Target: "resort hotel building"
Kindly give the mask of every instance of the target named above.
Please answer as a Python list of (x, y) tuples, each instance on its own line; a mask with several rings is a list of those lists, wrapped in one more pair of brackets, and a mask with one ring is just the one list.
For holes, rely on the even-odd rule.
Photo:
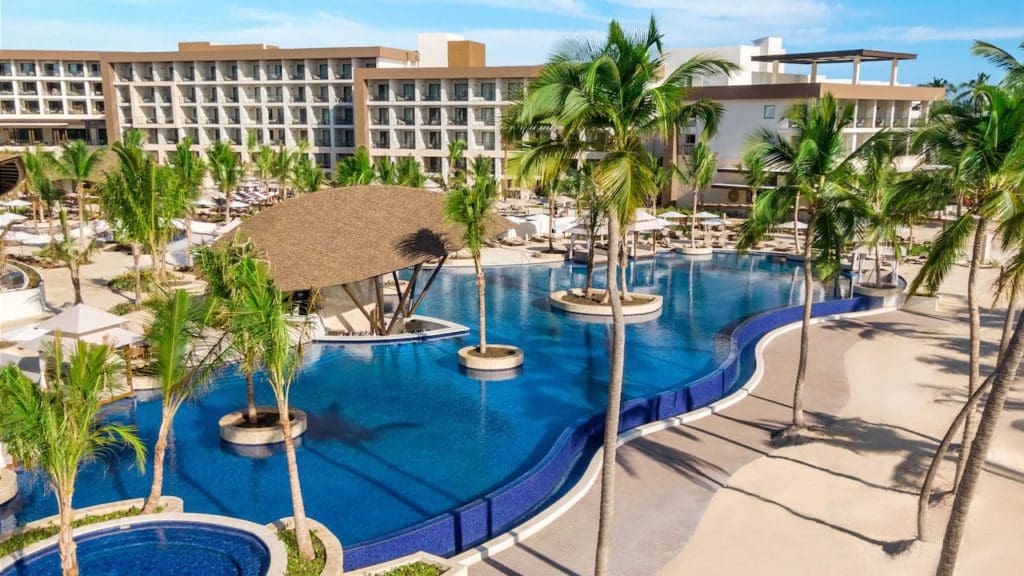
[[(466, 141), (465, 157), (492, 157), (496, 176), (503, 179), (507, 153), (500, 134), (502, 112), (526, 87), (540, 66), (487, 66), (485, 45), (448, 34), (420, 34), (417, 50), (371, 47), (285, 49), (267, 45), (217, 45), (206, 42), (182, 42), (171, 52), (113, 52), (0, 50), (0, 148), (19, 150), (38, 143), (50, 147), (75, 138), (99, 147), (119, 138), (126, 129), (141, 130), (146, 136), (146, 147), (163, 160), (183, 138), (190, 137), (201, 151), (217, 140), (228, 141), (244, 154), (247, 132), (253, 130), (259, 143), (295, 147), (304, 141), (315, 160), (327, 171), (364, 144), (372, 157), (414, 156), (429, 174), (447, 173), (449, 142)], [(739, 67), (735, 74), (701, 79), (692, 96), (720, 101), (727, 112), (711, 145), (719, 157), (719, 177), (705, 197), (709, 204), (741, 206), (750, 201), (738, 165), (748, 135), (759, 126), (786, 128), (783, 113), (794, 103), (830, 93), (856, 107), (856, 123), (846, 131), (850, 149), (881, 129), (906, 127), (927, 113), (928, 103), (945, 97), (942, 89), (902, 85), (897, 82), (898, 63), (917, 57), (912, 54), (864, 50), (787, 54), (780, 39), (769, 37), (741, 46), (673, 49), (666, 56), (670, 68), (699, 53), (727, 58)], [(652, 142), (656, 153), (679, 160), (696, 142), (696, 127), (687, 128), (668, 143)], [(888, 81), (861, 81), (861, 65), (879, 61), (891, 66)], [(838, 63), (853, 65), (851, 79), (832, 80), (819, 73), (819, 66)], [(687, 194), (678, 183), (661, 199), (665, 203), (685, 201)], [(785, 66), (810, 66), (808, 74), (790, 73)]]

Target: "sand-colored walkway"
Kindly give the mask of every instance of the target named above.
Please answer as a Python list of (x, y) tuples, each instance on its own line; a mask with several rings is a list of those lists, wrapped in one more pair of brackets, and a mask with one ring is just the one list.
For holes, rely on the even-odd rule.
[[(866, 574), (930, 574), (938, 554), (935, 545), (918, 548), (895, 559), (885, 551), (914, 535), (915, 487), (937, 441), (963, 394), (967, 334), (964, 324), (900, 311), (815, 327), (806, 404), (819, 422), (830, 426), (830, 437), (802, 446), (772, 450), (767, 434), (787, 420), (799, 333), (787, 333), (768, 345), (766, 378), (754, 395), (720, 414), (632, 442), (620, 449), (612, 573), (617, 575)], [(1008, 404), (990, 466), (976, 501), (961, 562), (961, 574), (1021, 574), (1024, 550), (1011, 544), (1024, 538), (1024, 446), (1024, 396), (1017, 392)], [(599, 491), (596, 485), (576, 507), (536, 536), (471, 568), (473, 575), (514, 574), (533, 576), (592, 573)], [(984, 338), (996, 342), (998, 318), (990, 315)]]

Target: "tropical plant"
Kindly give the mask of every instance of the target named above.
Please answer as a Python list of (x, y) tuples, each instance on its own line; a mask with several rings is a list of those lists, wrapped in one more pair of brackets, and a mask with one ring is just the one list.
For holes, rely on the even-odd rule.
[(575, 198), (577, 203), (577, 216), (582, 222), (587, 232), (587, 249), (588, 253), (584, 289), (584, 298), (592, 298), (592, 289), (596, 243), (602, 223), (607, 219), (603, 196), (599, 192), (594, 180), (593, 169), (594, 163), (584, 162), (578, 168), (570, 171), (562, 181), (565, 186), (564, 190)]
[(481, 252), (486, 238), (486, 224), (497, 197), (497, 186), (490, 168), (489, 158), (487, 162), (474, 163), (474, 181), (470, 187), (460, 180), (451, 185), (445, 195), (444, 210), (445, 219), (463, 226), (462, 242), (473, 256), (478, 296), (479, 332), (479, 343), (477, 351), (481, 355), (487, 355), (486, 324), (486, 301), (485, 297), (486, 285), (481, 256)]
[(158, 296), (151, 305), (152, 319), (145, 336), (151, 347), (153, 372), (159, 384), (162, 400), (161, 419), (153, 455), (153, 482), (142, 513), (154, 513), (160, 504), (163, 483), (164, 461), (168, 436), (173, 428), (173, 420), (182, 404), (204, 392), (212, 382), (212, 376), (222, 363), (224, 351), (219, 341), (210, 343), (204, 337), (204, 329), (211, 325), (216, 307), (216, 299), (191, 295), (183, 290), (174, 290)]
[[(929, 121), (914, 137), (914, 148), (925, 153), (930, 164), (941, 167), (913, 174), (901, 186), (899, 202), (933, 209), (954, 199), (964, 208), (956, 219), (945, 226), (935, 239), (927, 260), (911, 284), (909, 292), (914, 295), (924, 286), (931, 294), (937, 290), (966, 249), (971, 246), (967, 284), (969, 323), (970, 361), (967, 396), (971, 397), (980, 385), (980, 296), (977, 284), (978, 272), (983, 262), (987, 232), (994, 225), (1004, 231), (1004, 244), (1012, 246), (1020, 228), (1017, 224), (1022, 217), (1019, 209), (1021, 173), (1024, 149), (1024, 94), (1014, 94), (996, 87), (984, 86), (977, 89), (974, 99), (969, 103), (948, 103), (935, 107)], [(966, 415), (954, 483), (955, 488), (964, 470), (976, 424), (972, 409)], [(926, 482), (921, 494), (930, 494), (932, 486)], [(919, 512), (923, 516), (928, 509), (925, 505)]]
[(81, 266), (88, 263), (96, 250), (95, 242), (90, 238), (84, 245), (71, 239), (70, 230), (66, 211), (61, 210), (60, 214), (61, 234), (53, 236), (50, 244), (38, 253), (42, 257), (61, 262), (68, 268), (75, 296), (75, 304), (83, 303), (80, 273)]
[[(186, 137), (175, 146), (175, 152), (171, 155), (170, 160), (173, 187), (171, 199), (172, 212), (179, 213), (184, 217), (184, 222), (186, 238), (186, 267), (191, 269), (193, 265), (192, 242), (192, 221), (194, 214), (195, 201), (199, 198), (203, 179), (207, 169), (204, 161), (192, 151), (193, 142), (190, 138)], [(250, 130), (250, 137), (254, 134)], [(250, 152), (251, 159), (254, 152)]]
[(98, 165), (102, 158), (102, 150), (90, 151), (84, 141), (77, 140), (72, 142), (61, 144), (61, 154), (55, 158), (54, 168), (57, 174), (61, 177), (71, 182), (78, 201), (80, 216), (79, 244), (84, 247), (86, 240), (85, 228), (88, 221), (84, 184), (93, 178)]
[(400, 158), (396, 165), (397, 177), (397, 185), (419, 188), (423, 187), (427, 179), (426, 175), (422, 172), (422, 168), (419, 162), (413, 156), (407, 156)]
[(803, 252), (804, 297), (800, 352), (793, 396), (793, 413), (791, 426), (777, 432), (775, 438), (782, 440), (799, 433), (807, 426), (802, 404), (809, 345), (809, 332), (813, 298), (814, 261), (820, 281), (826, 282), (836, 277), (841, 271), (846, 244), (853, 239), (857, 219), (864, 213), (853, 187), (856, 174), (854, 161), (860, 151), (847, 152), (843, 140), (843, 132), (853, 121), (854, 110), (851, 104), (842, 105), (830, 94), (818, 100), (793, 106), (785, 116), (795, 131), (792, 138), (774, 130), (763, 128), (755, 132), (749, 154), (760, 159), (767, 169), (784, 173), (784, 183), (761, 194), (750, 218), (742, 228), (738, 248), (745, 250), (754, 245), (774, 227), (792, 217), (792, 208), (802, 200), (809, 215)]
[(335, 171), (335, 183), (340, 186), (367, 185), (373, 183), (376, 176), (373, 163), (370, 158), (368, 150), (365, 146), (358, 146), (353, 155), (346, 157), (337, 164)]
[(323, 169), (315, 163), (308, 154), (302, 154), (296, 158), (293, 168), (293, 172), (291, 179), (297, 194), (314, 192), (318, 190), (323, 186), (326, 179)]
[(374, 159), (373, 163), (376, 174), (376, 182), (382, 185), (395, 185), (398, 181), (398, 174), (395, 163), (389, 158), (381, 156)]
[(308, 560), (315, 556), (304, 506), (291, 427), (289, 399), (291, 386), (300, 368), (307, 325), (303, 325), (298, 334), (294, 334), (288, 319), (289, 310), (286, 295), (275, 288), (267, 263), (250, 258), (234, 264), (233, 279), (237, 287), (236, 302), (232, 307), (237, 330), (253, 340), (259, 351), (267, 381), (273, 392), (277, 404), (279, 421), (282, 429), (289, 479), (297, 544), (302, 557)]
[(274, 154), (271, 166), (271, 173), (273, 177), (277, 182), (281, 199), (286, 199), (292, 173), (292, 168), (299, 155), (291, 152), (282, 144)]
[(464, 161), (464, 153), (467, 148), (466, 140), (458, 139), (449, 142), (447, 147), (448, 155), (449, 169), (448, 184), (451, 184), (451, 181), (457, 173), (463, 170), (462, 165)]
[(230, 213), (233, 196), (239, 185), (242, 170), (237, 153), (232, 148), (229, 144), (223, 141), (217, 141), (207, 150), (207, 156), (211, 177), (225, 198), (225, 221), (230, 221)]
[[(897, 159), (902, 153), (900, 141), (906, 137), (893, 134), (876, 137), (862, 148), (860, 168), (858, 172), (856, 185), (861, 194), (865, 212), (862, 235), (865, 246), (874, 250), (874, 281), (876, 285), (883, 285), (881, 270), (881, 246), (889, 246), (893, 251), (893, 258), (899, 262), (902, 249), (899, 227), (912, 222), (914, 214), (908, 214), (906, 206), (894, 197), (899, 193), (897, 187), (901, 178), (901, 174), (897, 166)], [(894, 277), (889, 284), (895, 285), (898, 280)]]
[(27, 189), (32, 195), (34, 212), (38, 209), (39, 216), (36, 220), (36, 229), (38, 232), (38, 223), (41, 219), (45, 207), (52, 229), (53, 208), (63, 195), (63, 191), (54, 184), (50, 176), (55, 160), (51, 153), (43, 149), (41, 145), (37, 145), (34, 150), (26, 148), (22, 156), (22, 163), (25, 170), (24, 182)]
[(255, 175), (260, 180), (262, 191), (265, 196), (269, 196), (270, 183), (273, 173), (273, 168), (274, 150), (267, 144), (263, 144), (254, 152), (253, 169)]
[[(1005, 75), (1000, 85), (1008, 90), (1017, 92), (1024, 91), (1024, 64), (1006, 50), (989, 43), (975, 40), (971, 50), (973, 54), (984, 58), (998, 68), (1004, 71)], [(1017, 47), (1024, 52), (1024, 41)]]
[(9, 453), (25, 468), (45, 473), (58, 502), (59, 520), (58, 548), (63, 576), (77, 576), (79, 571), (76, 548), (72, 533), (73, 499), (77, 474), (82, 465), (94, 459), (107, 450), (119, 445), (127, 446), (134, 454), (140, 470), (145, 464), (145, 448), (137, 436), (134, 427), (102, 421), (99, 414), (102, 403), (114, 390), (119, 381), (122, 367), (112, 349), (106, 345), (91, 345), (79, 340), (70, 345), (71, 353), (66, 356), (61, 337), (57, 333), (52, 347), (44, 348), (43, 355), (46, 359), (45, 385), (41, 386), (30, 379), (13, 364), (0, 369), (0, 438)]
[(709, 144), (705, 139), (701, 138), (690, 156), (684, 160), (683, 167), (677, 168), (677, 172), (680, 177), (690, 188), (693, 195), (693, 208), (690, 220), (690, 240), (692, 249), (696, 247), (696, 215), (701, 204), (703, 192), (709, 187), (717, 171), (717, 165), (718, 155), (713, 152)]
[(622, 233), (656, 188), (645, 143), (649, 137), (659, 133), (665, 138), (680, 116), (680, 110), (697, 76), (730, 72), (735, 66), (723, 60), (701, 56), (694, 57), (674, 69), (667, 69), (662, 53), (662, 35), (652, 17), (647, 30), (628, 35), (615, 20), (610, 23), (607, 39), (601, 44), (579, 43), (567, 44), (543, 66), (521, 102), (514, 107), (513, 133), (521, 136), (513, 156), (527, 174), (545, 162), (564, 165), (565, 158), (581, 158), (586, 151), (603, 153), (593, 168), (595, 180), (604, 197), (609, 216), (608, 287), (606, 295), (612, 309), (613, 329), (607, 411), (605, 422), (600, 516), (595, 574), (602, 576), (608, 573), (617, 442), (625, 347), (623, 305), (617, 283)]
[(765, 167), (764, 162), (759, 156), (755, 155), (752, 158), (748, 153), (741, 161), (738, 168), (743, 171), (743, 181), (750, 191), (750, 200), (751, 208), (755, 205), (760, 192), (767, 187), (772, 185), (774, 181), (774, 174)]

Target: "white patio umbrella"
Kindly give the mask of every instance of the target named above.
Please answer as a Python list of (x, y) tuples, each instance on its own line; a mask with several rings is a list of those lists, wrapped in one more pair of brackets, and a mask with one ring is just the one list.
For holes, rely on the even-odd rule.
[(0, 206), (8, 208), (21, 208), (28, 207), (32, 206), (33, 203), (20, 199), (7, 200), (9, 201), (0, 202)]
[(22, 215), (11, 213), (2, 213), (0, 216), (0, 228), (5, 227), (9, 225), (14, 223), (18, 223), (26, 220), (27, 218)]
[(213, 208), (217, 206), (216, 202), (210, 199), (205, 198), (201, 198), (193, 202), (195, 206), (207, 208)]
[(707, 219), (718, 218), (721, 217), (717, 214), (711, 213), (706, 211), (702, 211), (697, 213), (692, 216), (695, 219)]
[(797, 221), (791, 221), (779, 224), (775, 227), (779, 229), (791, 230), (795, 227), (799, 230), (804, 230), (808, 227), (805, 223)]
[(683, 213), (676, 211), (670, 211), (658, 215), (658, 217), (668, 220), (679, 220), (687, 217), (687, 215)]

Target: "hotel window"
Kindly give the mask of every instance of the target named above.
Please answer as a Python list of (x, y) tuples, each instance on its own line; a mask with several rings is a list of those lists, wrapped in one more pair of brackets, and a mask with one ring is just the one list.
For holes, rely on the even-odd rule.
[(20, 62), (19, 65), (19, 70), (22, 75), (35, 75), (35, 63), (29, 62)]
[(460, 101), (464, 101), (468, 100), (468, 83), (456, 83), (454, 87), (454, 96), (453, 100)]
[(230, 80), (237, 80), (238, 78), (238, 69), (237, 65), (231, 65)]
[(406, 125), (413, 125), (415, 122), (415, 112), (413, 108), (402, 108), (402, 123)]
[(257, 64), (253, 64), (251, 68), (251, 77), (256, 80), (260, 79), (260, 66)]
[(58, 76), (56, 64), (52, 63), (45, 63), (44, 66), (44, 74), (47, 76)]
[(461, 141), (465, 143), (469, 143), (468, 142), (467, 132), (463, 131), (454, 131), (451, 141)]
[(401, 131), (400, 134), (400, 147), (403, 149), (415, 149), (415, 132), (411, 131)]
[(764, 119), (775, 119), (776, 115), (776, 105), (764, 105), (763, 116)]
[(495, 126), (496, 113), (494, 108), (482, 108), (481, 111), (481, 120), (484, 125), (491, 126)]
[(324, 108), (320, 110), (320, 123), (325, 124), (330, 124), (330, 112), (328, 108)]
[(97, 63), (94, 63), (90, 64), (91, 75), (94, 76), (99, 76), (100, 74), (100, 65)]
[(346, 63), (342, 65), (342, 69), (341, 78), (344, 79), (352, 79), (352, 63)]
[(0, 62), (0, 75), (6, 76), (11, 74), (11, 68), (9, 63), (5, 62)]
[(432, 101), (440, 101), (441, 95), (441, 83), (429, 83), (428, 86), (428, 93), (427, 100)]
[(388, 100), (388, 86), (385, 84), (378, 84), (377, 87), (377, 95), (376, 100), (380, 101), (384, 101)]
[(495, 134), (492, 132), (484, 132), (481, 136), (481, 140), (484, 150), (495, 150)]
[(441, 108), (428, 108), (428, 117), (427, 124), (435, 126), (440, 125), (441, 112)]
[(481, 86), (481, 94), (484, 100), (489, 101), (494, 101), (496, 98), (495, 83), (482, 83)]
[(318, 67), (318, 79), (326, 79), (328, 76), (328, 65), (325, 63), (320, 63)]
[(270, 79), (274, 80), (278, 80), (281, 78), (282, 70), (282, 66), (278, 64), (279, 65), (273, 65), (271, 69), (272, 71), (270, 75)]
[(466, 108), (455, 108), (453, 117), (452, 122), (455, 125), (466, 125), (468, 120), (468, 112)]
[(78, 63), (69, 63), (67, 67), (68, 69), (68, 73), (73, 76), (81, 76), (83, 73), (83, 68), (82, 64)]
[(402, 86), (402, 99), (406, 101), (411, 101), (415, 100), (415, 85), (411, 83), (404, 83)]

